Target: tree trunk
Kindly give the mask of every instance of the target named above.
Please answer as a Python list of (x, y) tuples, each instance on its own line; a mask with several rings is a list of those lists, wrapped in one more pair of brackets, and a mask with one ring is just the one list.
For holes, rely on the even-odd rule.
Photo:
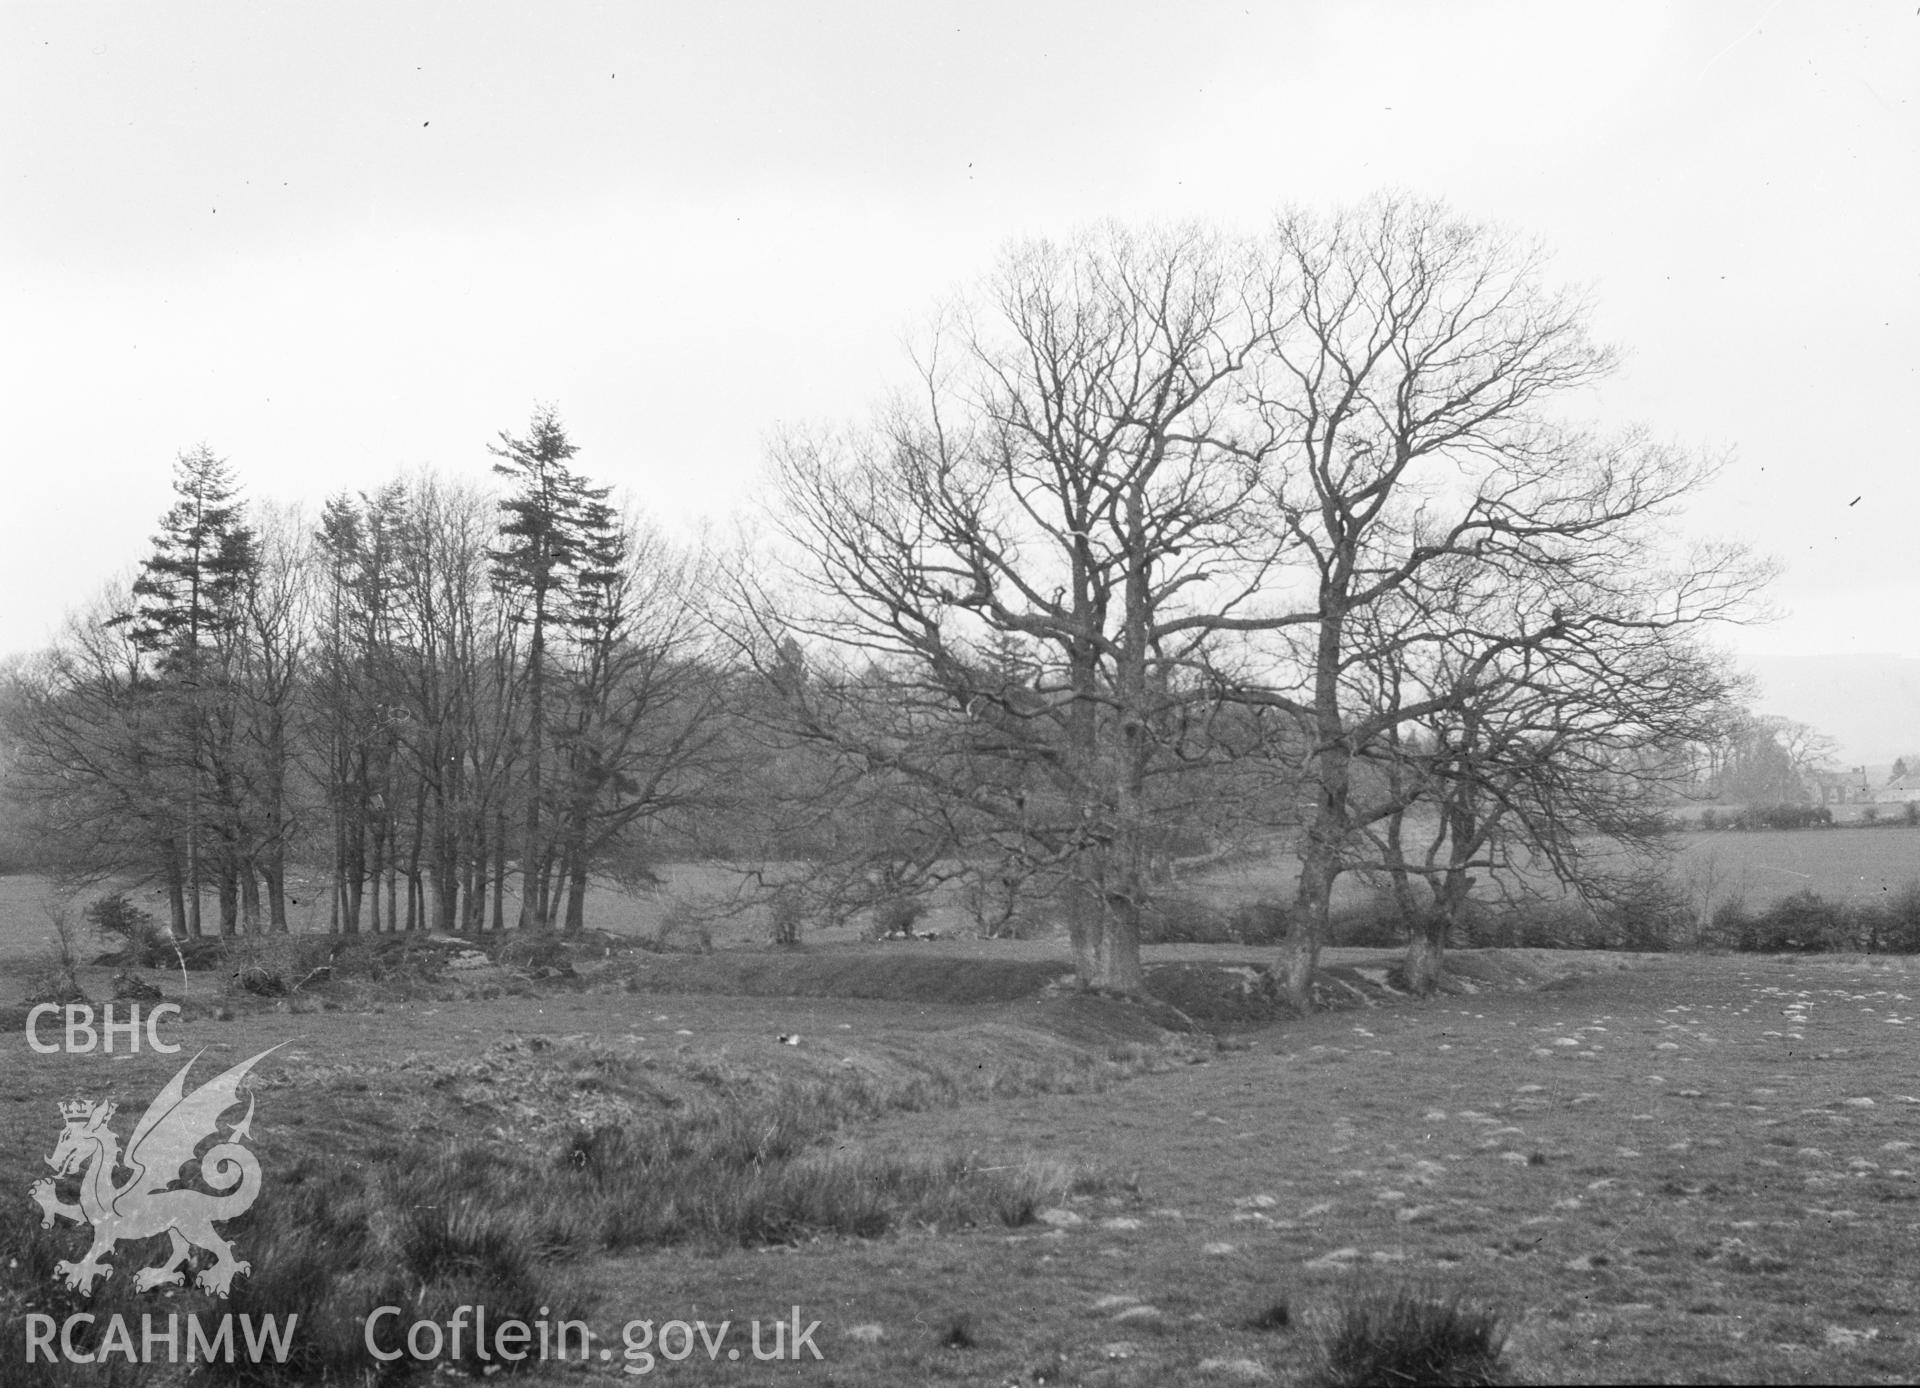
[(494, 873), (493, 886), (492, 927), (497, 932), (504, 930), (504, 884), (506, 873), (506, 821), (504, 810), (497, 813), (494, 849)]
[(442, 789), (436, 795), (434, 810), (434, 832), (430, 872), (432, 891), (432, 918), (435, 930), (451, 934), (460, 930), (459, 901), (464, 858), (458, 842), (447, 797)]
[(229, 937), (237, 933), (239, 925), (239, 883), (237, 869), (230, 855), (223, 855), (218, 871), (218, 898), (220, 917), (220, 932), (223, 937)]
[(187, 843), (188, 864), (187, 881), (188, 894), (187, 903), (189, 937), (197, 939), (203, 936), (201, 860), (199, 846), (198, 804), (195, 796)]
[(1340, 711), (1339, 673), (1343, 644), (1342, 595), (1323, 587), (1321, 595), (1322, 619), (1316, 647), (1313, 778), (1319, 793), (1315, 815), (1308, 828), (1294, 910), (1282, 948), (1282, 968), (1288, 999), (1302, 1013), (1312, 1011), (1312, 978), (1329, 923), (1332, 891), (1341, 869), (1341, 859), (1350, 830), (1349, 811), (1351, 752)]
[(190, 938), (186, 910), (183, 874), (176, 844), (169, 838), (163, 845), (167, 891), (169, 903), (171, 932), (175, 941)]
[(1094, 986), (1101, 989), (1135, 997), (1145, 994), (1144, 974), (1141, 963), (1138, 929), (1124, 929), (1120, 921), (1110, 918), (1105, 923), (1107, 935), (1104, 970), (1096, 974)]
[(544, 925), (544, 877), (541, 860), (541, 782), (544, 727), (544, 590), (536, 590), (529, 649), (528, 680), (528, 799), (521, 861), (522, 897), (519, 922), (522, 929)]
[(1340, 850), (1344, 835), (1338, 829), (1344, 817), (1324, 806), (1308, 830), (1294, 910), (1289, 916), (1287, 931), (1282, 944), (1281, 961), (1283, 981), (1290, 1003), (1303, 1013), (1313, 1009), (1311, 985), (1321, 944), (1325, 937), (1330, 916), (1331, 893), (1340, 871)]
[(286, 933), (289, 929), (286, 907), (285, 878), (284, 862), (281, 849), (277, 844), (270, 852), (267, 861), (262, 870), (266, 885), (269, 916), (269, 929), (276, 933)]
[(1144, 993), (1144, 978), (1140, 959), (1138, 930), (1126, 931), (1095, 882), (1077, 881), (1069, 888), (1068, 921), (1076, 973), (1083, 987), (1134, 996)]
[(464, 900), (462, 918), (465, 933), (482, 933), (485, 929), (488, 890), (485, 855), (486, 838), (481, 832), (464, 860), (462, 868), (462, 888)]
[(370, 890), (365, 891), (364, 896), (368, 904), (370, 933), (378, 934), (383, 932), (381, 897), (385, 868), (384, 850), (385, 846), (385, 836), (382, 827), (376, 826), (371, 837), (370, 861), (365, 863), (356, 881), (370, 881)]
[(584, 930), (584, 907), (588, 878), (584, 862), (576, 860), (567, 880), (568, 884), (564, 928), (568, 934), (578, 934)]
[(247, 933), (258, 933), (261, 925), (261, 901), (258, 877), (251, 862), (243, 861), (239, 866), (240, 905), (243, 925)]
[(1416, 924), (1410, 936), (1405, 963), (1405, 972), (1409, 990), (1420, 996), (1429, 996), (1437, 989), (1442, 972), (1447, 924), (1444, 916), (1435, 910)]

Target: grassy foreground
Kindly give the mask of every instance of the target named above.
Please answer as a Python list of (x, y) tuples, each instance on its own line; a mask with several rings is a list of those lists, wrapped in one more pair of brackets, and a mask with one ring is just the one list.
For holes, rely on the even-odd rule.
[[(1459, 1349), (1460, 1381), (1911, 1382), (1920, 1372), (1913, 1248), (1920, 1221), (1920, 1083), (1911, 1061), (1920, 982), (1906, 959), (1668, 957), (1533, 992), (1488, 992), (1320, 1015), (1229, 1037), (1146, 1044), (1139, 1022), (1032, 998), (942, 1003), (672, 992), (710, 979), (658, 975), (643, 985), (305, 1010), (281, 1000), (189, 1009), (178, 1056), (35, 1056), (14, 1031), (0, 1088), (0, 1183), (20, 1192), (54, 1142), (58, 1101), (77, 1091), (119, 1099), (121, 1133), (184, 1059), (204, 1046), (194, 1078), (286, 1041), (262, 1069), (253, 1132), (268, 1190), (227, 1232), (256, 1267), (222, 1307), (300, 1310), (304, 1359), (288, 1382), (357, 1382), (371, 1375), (360, 1327), (376, 1305), (404, 1306), (385, 1342), (416, 1318), (446, 1325), (461, 1304), (591, 1327), (587, 1364), (530, 1366), (533, 1381), (648, 1378), (710, 1384), (1136, 1384), (1339, 1381), (1341, 1345), (1351, 1383), (1404, 1371), (1360, 1352), (1396, 1336)], [(62, 1302), (49, 1271), (83, 1242), (71, 1223), (41, 1235), (33, 1206), (20, 1196), (0, 1217), (11, 1264), (0, 1279), (0, 1323)], [(20, 1366), (13, 1343), (0, 1363), (0, 1383), (194, 1383), (179, 1369)], [(123, 1276), (86, 1304), (97, 1313), (212, 1305), (186, 1291), (134, 1295)], [(751, 1325), (766, 1349), (817, 1322), (799, 1362), (755, 1360)], [(386, 1375), (456, 1367), (446, 1355), (391, 1364)], [(115, 1255), (125, 1269), (152, 1261), (157, 1242)]]

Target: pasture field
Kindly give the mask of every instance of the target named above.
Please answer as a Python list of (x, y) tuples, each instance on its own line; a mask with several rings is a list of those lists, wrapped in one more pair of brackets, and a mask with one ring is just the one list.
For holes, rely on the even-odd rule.
[[(204, 1048), (195, 1079), (282, 1042), (260, 1069), (252, 1133), (272, 1198), (274, 1180), (400, 1182), (451, 1153), (487, 1153), (528, 1177), (507, 1209), (482, 1162), (437, 1197), (524, 1231), (546, 1287), (597, 1334), (588, 1364), (535, 1366), (521, 1381), (728, 1384), (1147, 1385), (1310, 1381), (1316, 1330), (1361, 1288), (1408, 1286), (1467, 1296), (1502, 1313), (1514, 1381), (1912, 1382), (1920, 1371), (1920, 971), (1910, 959), (1566, 955), (1558, 982), (1332, 1011), (1215, 1037), (1159, 1033), (1128, 1007), (1035, 992), (1044, 942), (926, 946), (946, 983), (898, 998), (756, 995), (687, 991), (714, 976), (615, 953), (568, 984), (495, 997), (257, 999), (193, 974), (175, 1055), (32, 1054), (17, 1005), (37, 931), (26, 886), (0, 895), (7, 1027), (0, 1111), (0, 1236), (53, 1239), (72, 1258), (83, 1241), (70, 1223), (43, 1237), (24, 1191), (59, 1132), (55, 1103), (77, 1092), (119, 1100), (121, 1133), (185, 1058)], [(803, 1092), (828, 1119), (786, 1170), (948, 1171), (957, 1189), (931, 1201), (907, 1191), (865, 1237), (799, 1226), (769, 1234), (698, 1228), (613, 1248), (557, 1225), (573, 1167), (598, 1160), (579, 1135), (616, 1124), (644, 1132), (704, 1112), (732, 1113), (750, 1129), (783, 1092)], [(628, 1359), (624, 1327), (638, 1321), (731, 1323), (714, 1359), (697, 1335), (686, 1358)], [(757, 1362), (747, 1325), (791, 1324), (796, 1309), (820, 1358)], [(264, 1282), (294, 1250), (241, 1220), (228, 1230)], [(821, 970), (918, 948), (825, 946), (786, 956)], [(16, 1314), (39, 1292), (0, 1277), (5, 1362), (20, 1354)], [(111, 1381), (92, 1367), (12, 1376), (0, 1361), (0, 1384)], [(1000, 972), (960, 1004), (954, 979), (997, 959)], [(119, 1384), (200, 1382), (165, 1366)], [(1259, 951), (1187, 950), (1167, 958), (1258, 958)], [(98, 999), (109, 970), (82, 968), (81, 983)], [(768, 1150), (754, 1165), (771, 1182), (787, 1159)], [(179, 974), (147, 973), (173, 997)]]
[(1688, 832), (1681, 837), (1682, 848), (1674, 864), (1675, 876), (1701, 898), (1710, 894), (1712, 905), (1736, 899), (1755, 909), (1795, 892), (1811, 891), (1830, 901), (1864, 904), (1885, 898), (1920, 879), (1920, 828), (1899, 824), (1869, 828)]

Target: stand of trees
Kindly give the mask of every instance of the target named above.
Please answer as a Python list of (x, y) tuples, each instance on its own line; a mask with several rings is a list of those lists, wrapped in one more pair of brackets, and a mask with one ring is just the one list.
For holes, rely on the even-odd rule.
[[(1427, 981), (1475, 869), (1516, 840), (1577, 888), (1597, 887), (1581, 845), (1589, 835), (1644, 841), (1645, 806), (1670, 784), (1661, 751), (1696, 740), (1735, 684), (1698, 637), (1712, 622), (1737, 618), (1769, 574), (1736, 548), (1675, 549), (1664, 526), (1713, 465), (1635, 432), (1603, 436), (1558, 421), (1549, 407), (1603, 378), (1613, 357), (1588, 339), (1581, 301), (1545, 286), (1538, 252), (1427, 204), (1385, 199), (1328, 222), (1289, 216), (1265, 236), (1235, 242), (1191, 229), (1144, 237), (1109, 228), (1071, 246), (1018, 247), (980, 298), (957, 311), (920, 358), (921, 397), (857, 435), (788, 439), (779, 452), (791, 581), (778, 594), (752, 587), (750, 650), (797, 641), (820, 666), (785, 683), (792, 732), (916, 786), (945, 837), (922, 856), (988, 855), (999, 874), (1058, 873), (1080, 973), (1094, 985), (1137, 988), (1140, 920), (1156, 842), (1231, 816), (1234, 791), (1259, 815), (1264, 771), (1286, 760), (1298, 795), (1302, 867), (1284, 949), (1287, 990), (1304, 1006), (1340, 875), (1384, 864), (1420, 925), (1410, 971)], [(1406, 851), (1407, 812), (1419, 807), (1443, 826), (1424, 857)], [(1228, 710), (1273, 713), (1269, 730)]]
[(511, 867), (520, 926), (582, 928), (588, 875), (645, 861), (648, 831), (699, 794), (715, 745), (708, 713), (721, 689), (686, 597), (695, 567), (564, 466), (574, 451), (553, 411), (538, 412), (526, 437), (503, 436), (497, 449), (515, 486), (504, 498), (425, 476), (329, 501), (316, 527), (268, 510), (242, 511), (229, 467), (202, 448), (176, 463), (176, 503), (130, 587), (71, 619), (65, 640), (14, 671), (5, 705), (11, 790), (32, 808), (44, 859), (80, 872), (128, 874), (165, 883), (177, 936), (204, 934), (203, 894), (216, 900), (218, 932), (288, 928), (288, 861), (294, 853), (330, 869), (326, 921), (340, 931), (501, 927)]
[[(631, 862), (671, 823), (693, 851), (806, 862), (781, 888), (832, 914), (882, 906), (906, 916), (937, 884), (961, 881), (989, 928), (1036, 903), (1064, 923), (1086, 984), (1137, 991), (1143, 915), (1181, 868), (1276, 831), (1296, 838), (1302, 858), (1285, 940), (1285, 986), (1304, 1006), (1341, 875), (1365, 871), (1388, 883), (1410, 926), (1409, 977), (1430, 985), (1477, 884), (1527, 865), (1597, 900), (1617, 891), (1609, 845), (1655, 846), (1654, 807), (1696, 773), (1699, 748), (1725, 745), (1741, 686), (1703, 639), (1714, 623), (1742, 618), (1769, 573), (1737, 548), (1682, 543), (1672, 517), (1715, 465), (1633, 430), (1603, 434), (1560, 414), (1613, 367), (1578, 297), (1551, 286), (1538, 250), (1427, 203), (1384, 198), (1329, 220), (1288, 215), (1260, 236), (1104, 227), (1070, 244), (1017, 245), (977, 295), (955, 306), (915, 359), (917, 390), (865, 428), (790, 434), (775, 445), (774, 543), (710, 574), (610, 507), (552, 410), (492, 446), (499, 495), (426, 477), (329, 502), (316, 527), (239, 505), (226, 466), (204, 451), (180, 459), (175, 506), (135, 582), (12, 678), (9, 777), (59, 844), (88, 864), (167, 883), (179, 933), (198, 933), (203, 887), (219, 902), (219, 929), (285, 925), (289, 855), (330, 865), (329, 921), (338, 929), (472, 929), (518, 925), (581, 927), (589, 878)], [(1726, 760), (1757, 769), (1759, 742)]]

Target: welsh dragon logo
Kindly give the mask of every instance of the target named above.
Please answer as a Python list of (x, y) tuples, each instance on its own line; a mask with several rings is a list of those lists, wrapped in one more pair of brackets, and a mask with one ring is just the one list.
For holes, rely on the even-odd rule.
[[(52, 1227), (56, 1216), (93, 1226), (93, 1241), (83, 1260), (57, 1262), (54, 1273), (69, 1288), (90, 1296), (95, 1279), (110, 1278), (114, 1269), (102, 1261), (121, 1240), (142, 1240), (165, 1233), (172, 1247), (166, 1261), (136, 1273), (136, 1291), (185, 1283), (183, 1267), (197, 1247), (212, 1254), (216, 1261), (197, 1275), (195, 1285), (219, 1297), (227, 1296), (234, 1275), (252, 1270), (213, 1226), (247, 1211), (260, 1193), (261, 1173), (257, 1157), (245, 1145), (254, 1111), (250, 1096), (246, 1116), (200, 1158), (200, 1176), (216, 1194), (172, 1187), (204, 1138), (218, 1135), (218, 1119), (239, 1101), (238, 1087), (248, 1072), (276, 1046), (234, 1066), (188, 1095), (185, 1080), (197, 1056), (187, 1062), (148, 1107), (134, 1129), (124, 1154), (109, 1124), (117, 1105), (78, 1098), (59, 1105), (65, 1126), (48, 1161), (56, 1176), (35, 1181), (28, 1193), (43, 1211), (42, 1228)], [(77, 1205), (63, 1202), (55, 1194), (55, 1179), (83, 1172)], [(119, 1167), (131, 1173), (123, 1182), (114, 1181)]]

